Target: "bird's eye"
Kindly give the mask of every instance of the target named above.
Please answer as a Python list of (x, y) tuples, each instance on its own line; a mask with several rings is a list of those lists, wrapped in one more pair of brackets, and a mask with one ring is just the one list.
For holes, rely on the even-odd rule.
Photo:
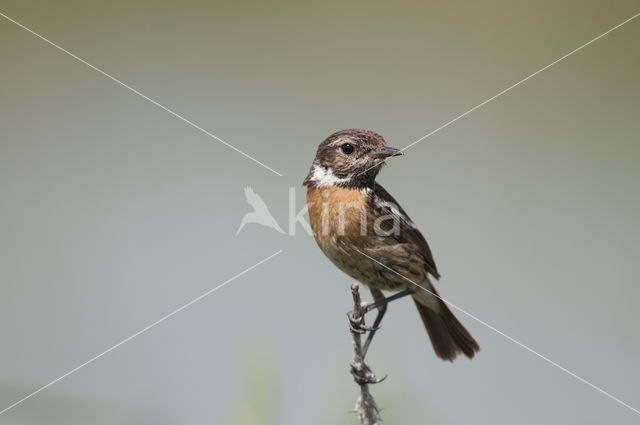
[(354, 152), (354, 147), (350, 144), (346, 143), (341, 146), (341, 149), (343, 153), (348, 155)]

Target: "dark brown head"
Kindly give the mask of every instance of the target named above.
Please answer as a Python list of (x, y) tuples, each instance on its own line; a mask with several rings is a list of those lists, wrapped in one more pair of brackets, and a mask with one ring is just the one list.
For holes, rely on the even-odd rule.
[(310, 171), (303, 184), (308, 187), (338, 186), (352, 188), (364, 188), (373, 186), (375, 179), (385, 159), (392, 156), (403, 155), (400, 150), (386, 146), (385, 140), (379, 135), (371, 131), (358, 129), (350, 129), (334, 133), (319, 145), (317, 152)]

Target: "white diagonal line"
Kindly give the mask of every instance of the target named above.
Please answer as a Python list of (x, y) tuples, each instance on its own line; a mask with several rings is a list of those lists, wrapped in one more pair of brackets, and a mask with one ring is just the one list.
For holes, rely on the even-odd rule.
[(284, 251), (280, 250), (255, 264), (201, 295), (159, 319), (133, 334), (114, 345), (108, 349), (97, 355), (71, 370), (26, 396), (0, 411), (0, 415), (6, 412), (22, 403), (79, 370), (119, 347), (159, 324), (183, 310), (206, 297), (212, 293), (245, 274), (283, 252)]
[(402, 149), (403, 151), (411, 147), (427, 138), (452, 124), (462, 118), (478, 109), (499, 97), (551, 67), (593, 43), (603, 37), (638, 17), (640, 13), (638, 13), (589, 41), (585, 43), (566, 54), (560, 57), (551, 63), (542, 68), (503, 90), (490, 98), (477, 105), (460, 115), (423, 136)]
[(203, 128), (144, 94), (104, 71), (91, 64), (74, 54), (20, 23), (8, 16), (0, 12), (0, 16), (15, 24), (21, 28), (39, 38), (55, 48), (72, 57), (87, 66), (153, 104), (196, 129), (216, 140), (270, 171), (280, 176), (284, 176), (282, 174), (250, 155)]
[(354, 249), (358, 252), (416, 286), (418, 288), (423, 290), (440, 299), (448, 305), (502, 336), (559, 369), (568, 374), (592, 388), (623, 406), (640, 415), (640, 411), (592, 383), (534, 350), (528, 346), (522, 343), (472, 314), (452, 303), (446, 300), (437, 294), (425, 288), (408, 278), (373, 258), (356, 248)]
[[(459, 120), (494, 100), (513, 89), (539, 74), (586, 47), (617, 29), (636, 18), (640, 16), (640, 12), (606, 31), (598, 36), (585, 43), (566, 54), (560, 57), (551, 63), (531, 74), (514, 84), (506, 88), (495, 95), (475, 106), (435, 129), (420, 138), (400, 150), (404, 151), (412, 147), (416, 144), (422, 141), (444, 129)], [(359, 174), (362, 174), (379, 165), (374, 165)], [(382, 162), (386, 162), (385, 158)]]

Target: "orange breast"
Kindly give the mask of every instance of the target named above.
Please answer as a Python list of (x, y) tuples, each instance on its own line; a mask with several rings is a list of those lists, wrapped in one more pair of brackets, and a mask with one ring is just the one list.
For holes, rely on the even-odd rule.
[[(377, 262), (390, 263), (411, 278), (422, 277), (421, 272), (410, 273), (411, 259), (406, 245), (398, 244), (396, 253), (393, 244), (389, 245), (393, 240), (381, 241), (375, 238), (371, 219), (368, 215), (368, 195), (366, 191), (345, 189), (336, 187), (310, 188), (307, 193), (307, 201), (311, 227), (317, 244), (327, 257), (340, 269), (353, 278), (365, 284), (384, 290), (397, 290), (407, 285), (406, 281)], [(383, 253), (382, 258), (377, 251), (369, 251), (371, 255), (378, 257), (377, 261), (371, 261), (361, 253), (372, 248), (372, 244)]]
[(339, 237), (347, 238), (356, 243), (358, 239), (366, 238), (368, 228), (367, 217), (368, 199), (365, 191), (333, 187), (310, 188), (307, 193), (307, 200), (311, 227), (318, 243), (322, 245)]

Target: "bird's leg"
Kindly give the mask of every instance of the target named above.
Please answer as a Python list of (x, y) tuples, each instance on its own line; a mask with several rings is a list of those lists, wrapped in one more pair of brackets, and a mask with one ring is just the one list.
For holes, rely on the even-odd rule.
[(378, 309), (378, 313), (375, 319), (368, 336), (363, 346), (362, 354), (362, 358), (364, 359), (368, 350), (370, 344), (387, 310), (387, 302), (382, 302), (387, 300), (383, 293), (378, 289), (370, 287), (370, 291), (375, 301), (373, 304), (367, 306), (366, 311), (367, 312), (371, 311), (374, 307)]
[[(411, 295), (417, 291), (417, 287), (413, 289), (407, 289), (385, 298), (381, 291), (376, 290), (381, 298), (377, 298), (375, 294), (374, 296), (375, 302), (366, 306), (366, 312), (369, 312), (375, 308), (379, 308), (380, 306), (385, 305), (393, 301), (409, 295)], [(371, 288), (372, 295), (375, 289)]]
[(376, 308), (378, 309), (378, 313), (371, 328), (364, 345), (362, 357), (364, 359), (375, 333), (379, 328), (379, 326), (387, 310), (387, 306), (389, 302), (396, 300), (405, 296), (413, 294), (417, 289), (408, 289), (388, 297), (385, 297), (383, 293), (378, 289), (370, 287), (370, 290), (374, 298), (375, 302), (367, 306), (366, 313)]

